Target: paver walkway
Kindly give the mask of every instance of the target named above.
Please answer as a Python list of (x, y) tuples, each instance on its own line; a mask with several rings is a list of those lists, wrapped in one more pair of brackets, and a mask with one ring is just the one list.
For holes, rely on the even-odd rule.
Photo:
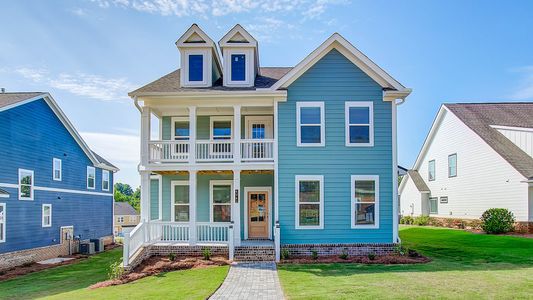
[(256, 300), (271, 299), (284, 299), (276, 268), (275, 262), (259, 262), (257, 263), (237, 263), (232, 265), (228, 274), (222, 285), (213, 295), (210, 299), (252, 299)]

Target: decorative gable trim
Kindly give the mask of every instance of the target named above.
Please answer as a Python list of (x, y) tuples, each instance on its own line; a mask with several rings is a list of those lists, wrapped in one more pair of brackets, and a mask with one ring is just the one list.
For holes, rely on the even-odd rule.
[(218, 43), (221, 48), (228, 47), (257, 47), (258, 43), (256, 39), (249, 33), (239, 24), (236, 24), (230, 31), (224, 35)]
[(387, 73), (356, 48), (338, 33), (335, 33), (330, 37), (289, 72), (274, 84), (270, 89), (274, 89), (286, 88), (301, 76), (329, 52), (334, 49), (338, 51), (379, 84), (383, 88), (393, 90), (400, 93), (395, 94), (404, 98), (412, 91), (406, 88)]

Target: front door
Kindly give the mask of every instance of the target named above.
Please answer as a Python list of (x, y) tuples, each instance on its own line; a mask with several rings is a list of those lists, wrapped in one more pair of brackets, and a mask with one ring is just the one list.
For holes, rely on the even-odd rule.
[(268, 230), (269, 210), (268, 209), (269, 205), (268, 192), (248, 192), (248, 238), (255, 239), (266, 239), (269, 237)]

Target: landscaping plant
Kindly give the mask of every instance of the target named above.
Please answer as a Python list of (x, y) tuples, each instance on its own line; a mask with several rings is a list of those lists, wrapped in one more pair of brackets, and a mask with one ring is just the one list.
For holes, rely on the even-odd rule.
[(348, 259), (348, 254), (346, 250), (343, 250), (341, 254), (340, 253), (339, 258), (343, 259), (344, 260)]
[(210, 260), (211, 256), (211, 250), (208, 248), (204, 248), (202, 252), (203, 258), (206, 260)]
[(505, 233), (513, 230), (515, 219), (513, 213), (506, 209), (502, 208), (490, 208), (483, 213), (480, 219), (482, 223), (481, 226), (484, 231), (488, 233), (496, 234), (501, 233)]
[(313, 260), (317, 260), (318, 258), (318, 252), (316, 250), (312, 250), (311, 253), (311, 257)]
[(400, 220), (400, 224), (408, 225), (412, 225), (414, 220), (415, 219), (411, 216), (402, 216)]
[(372, 261), (375, 260), (376, 256), (376, 254), (374, 253), (369, 253), (368, 255), (368, 259)]
[(415, 218), (414, 217), (413, 224), (416, 225), (421, 226), (425, 226), (429, 224), (430, 218), (429, 216), (419, 216)]
[(121, 278), (124, 273), (124, 269), (123, 267), (122, 260), (118, 260), (114, 262), (109, 266), (108, 277), (109, 280), (113, 280)]
[(170, 253), (168, 256), (169, 260), (171, 261), (175, 261), (177, 256), (175, 253)]
[(288, 249), (282, 249), (281, 254), (281, 259), (285, 260), (289, 259), (290, 255), (290, 253)]

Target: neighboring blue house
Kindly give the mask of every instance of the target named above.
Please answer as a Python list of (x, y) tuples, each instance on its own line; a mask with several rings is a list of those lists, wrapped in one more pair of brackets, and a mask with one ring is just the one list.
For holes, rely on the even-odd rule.
[(68, 254), (69, 237), (78, 237), (85, 239), (112, 237), (113, 231), (113, 175), (118, 169), (98, 155), (91, 151), (53, 99), (49, 93), (0, 93), (0, 269), (27, 262)]
[[(278, 259), (283, 248), (295, 255), (309, 255), (312, 249), (323, 255), (336, 255), (344, 251), (354, 254), (390, 252), (398, 241), (398, 226), (396, 130), (396, 108), (412, 91), (400, 84), (336, 32), (295, 67), (263, 67), (259, 65), (258, 42), (238, 24), (216, 43), (195, 24), (175, 43), (181, 54), (181, 68), (130, 93), (141, 114), (141, 222), (126, 240), (125, 265), (133, 266), (138, 260), (129, 261), (138, 251), (158, 242), (150, 251), (155, 254), (167, 245), (183, 253), (185, 247), (192, 253), (203, 247), (213, 247), (213, 251), (227, 252), (232, 259), (240, 260)], [(160, 135), (157, 141), (150, 138), (152, 114), (157, 116)]]

